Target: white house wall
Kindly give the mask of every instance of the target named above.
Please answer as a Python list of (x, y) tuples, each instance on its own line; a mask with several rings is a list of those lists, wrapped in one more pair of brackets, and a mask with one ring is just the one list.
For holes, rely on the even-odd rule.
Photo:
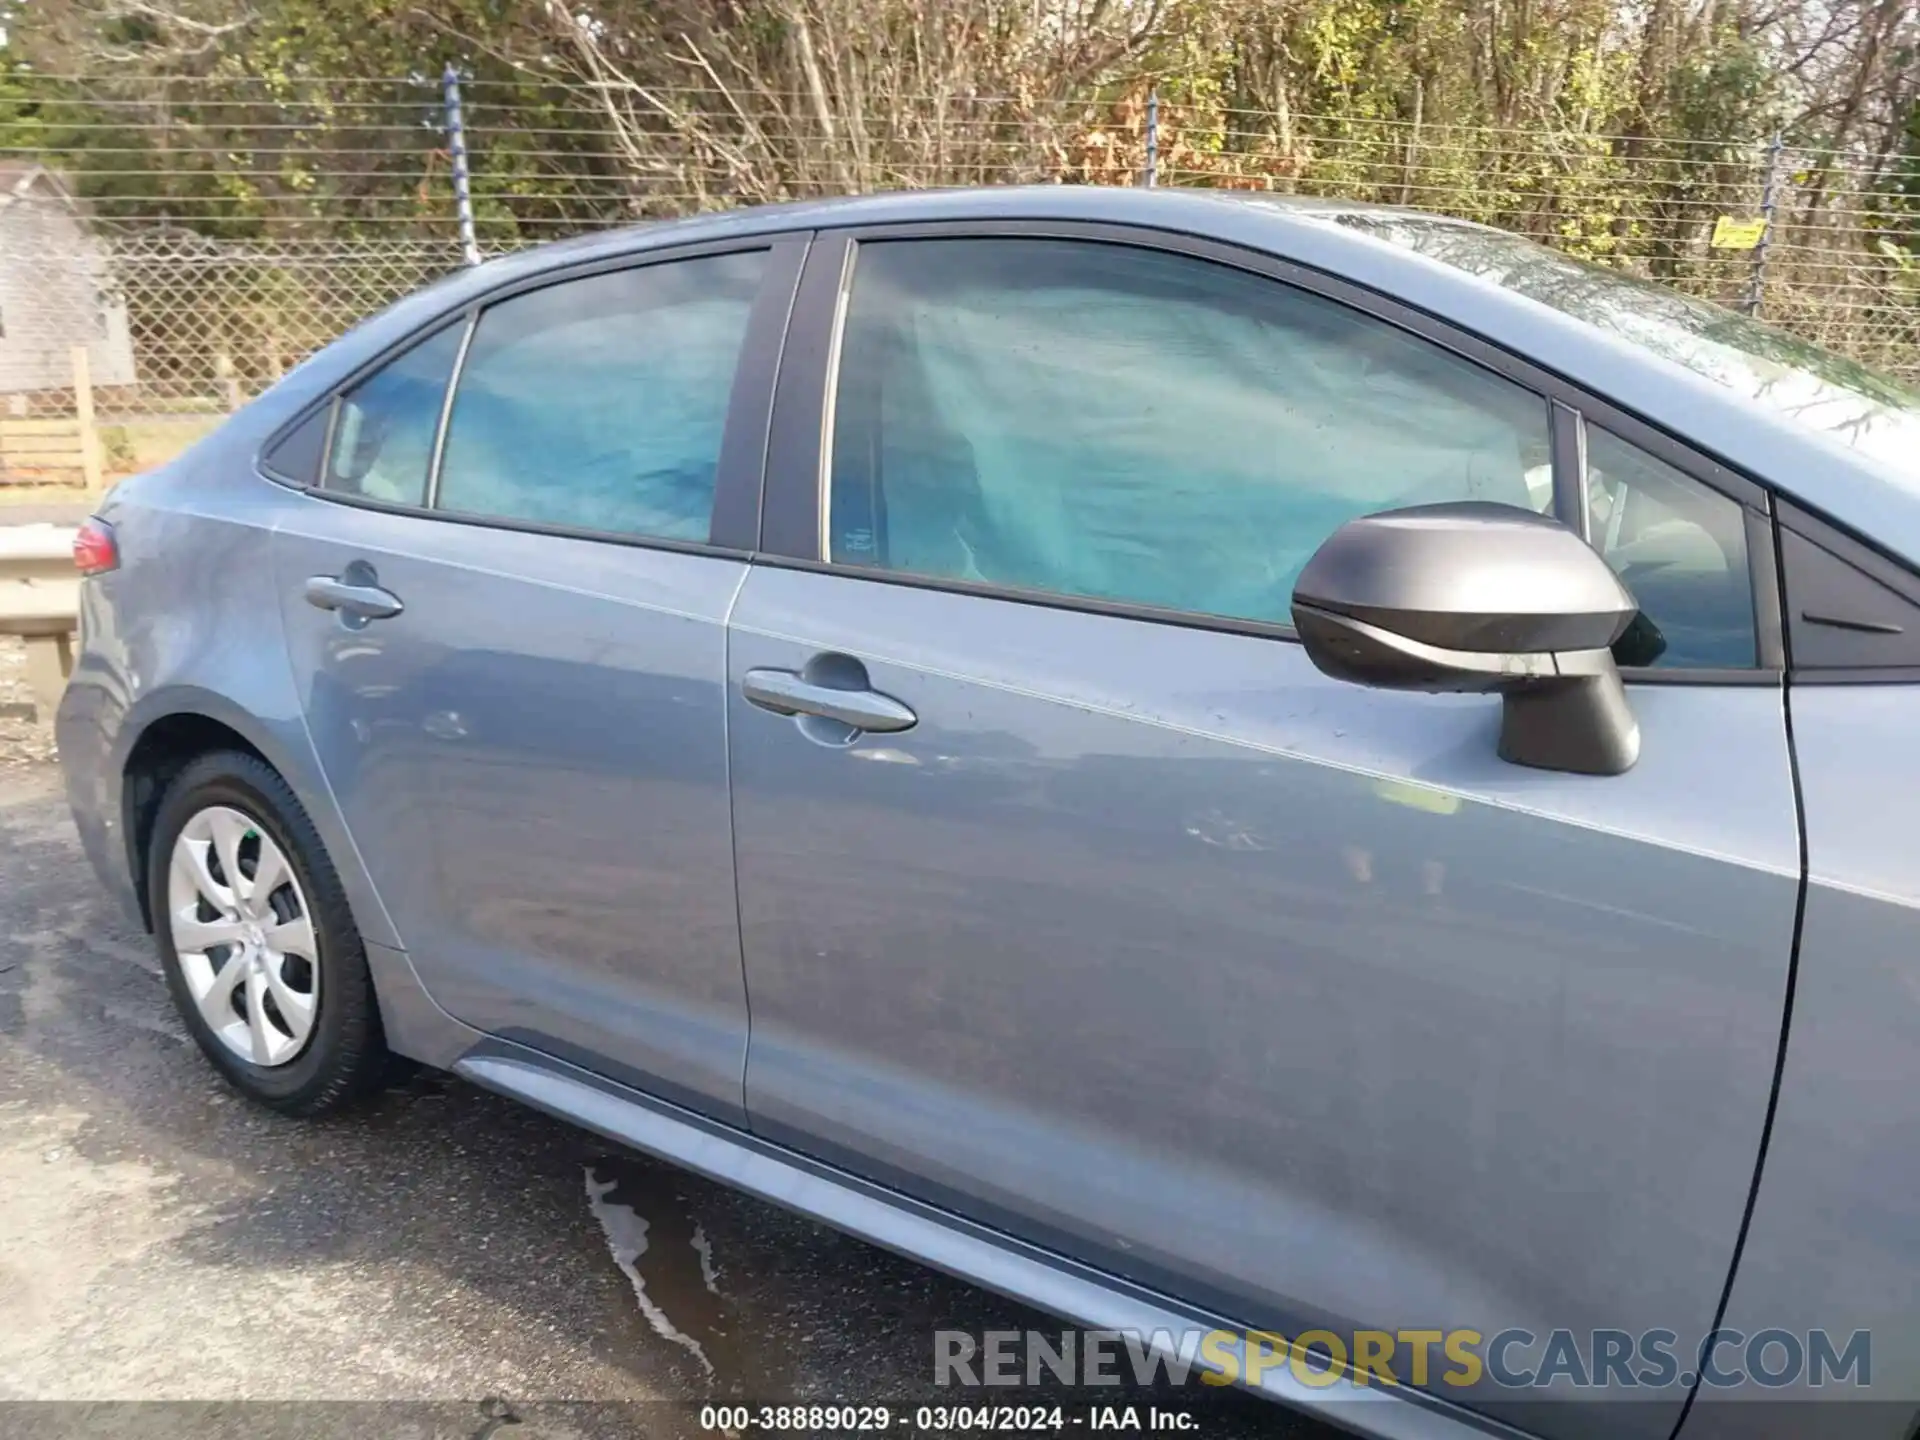
[(124, 307), (105, 302), (110, 273), (102, 247), (67, 204), (57, 197), (29, 194), (0, 208), (0, 385), (0, 396), (69, 388), (73, 382), (72, 348), (87, 345), (94, 385), (131, 385), (135, 380), (132, 342)]

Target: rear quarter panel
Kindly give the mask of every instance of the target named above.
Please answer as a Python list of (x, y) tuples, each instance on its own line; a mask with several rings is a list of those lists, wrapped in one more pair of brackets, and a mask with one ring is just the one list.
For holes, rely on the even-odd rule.
[(310, 743), (289, 668), (268, 538), (292, 493), (256, 474), (251, 461), (259, 430), (271, 427), (271, 418), (246, 415), (161, 470), (122, 483), (100, 511), (116, 527), (121, 568), (82, 586), (82, 641), (60, 716), (59, 743), (75, 818), (88, 856), (123, 904), (133, 905), (137, 857), (130, 852), (123, 781), (129, 757), (149, 726), (181, 713), (211, 717), (237, 732), (283, 775), (307, 808), (340, 874), (365, 940), (392, 946), (392, 927), (342, 824)]

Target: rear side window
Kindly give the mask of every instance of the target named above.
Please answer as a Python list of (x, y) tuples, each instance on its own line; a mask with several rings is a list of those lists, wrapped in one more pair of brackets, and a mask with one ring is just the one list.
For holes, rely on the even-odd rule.
[(437, 504), (450, 511), (612, 533), (695, 541), (709, 538), (718, 463), (735, 369), (767, 258), (764, 251), (665, 262), (561, 283), (503, 301), (483, 312), (459, 378), (443, 451)]
[(269, 449), (262, 458), (263, 467), (273, 475), (303, 485), (314, 485), (318, 477), (334, 408), (329, 404), (310, 415)]
[(954, 239), (861, 245), (843, 334), (832, 436), (828, 541), (832, 561), (1286, 625), (1295, 578), (1316, 549), (1341, 523), (1370, 511), (1434, 501), (1481, 499), (1547, 511), (1552, 501), (1545, 399), (1410, 333), (1321, 297), (1229, 266), (1143, 248), (1064, 240)]
[(1586, 431), (1588, 515), (1590, 542), (1609, 562), (1640, 605), (1641, 615), (1614, 648), (1621, 664), (1664, 667), (1751, 668), (1757, 664), (1755, 610), (1742, 505), (1590, 422)]
[(464, 326), (455, 324), (426, 339), (342, 395), (338, 404), (324, 482), (325, 488), (398, 504), (424, 504), (435, 436), (449, 378), (458, 353)]

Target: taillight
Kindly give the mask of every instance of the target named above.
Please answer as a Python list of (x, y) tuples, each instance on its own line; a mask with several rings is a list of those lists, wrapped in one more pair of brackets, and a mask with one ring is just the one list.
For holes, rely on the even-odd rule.
[(73, 543), (73, 554), (76, 567), (83, 576), (94, 576), (114, 570), (119, 567), (119, 556), (113, 527), (106, 521), (96, 518), (89, 518), (78, 528)]

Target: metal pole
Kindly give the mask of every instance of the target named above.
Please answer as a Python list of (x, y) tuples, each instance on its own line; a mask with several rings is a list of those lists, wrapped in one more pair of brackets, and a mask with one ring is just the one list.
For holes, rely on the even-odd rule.
[(1780, 133), (1776, 130), (1768, 147), (1761, 208), (1763, 227), (1753, 252), (1748, 287), (1741, 309), (1749, 316), (1758, 316), (1764, 298), (1766, 257), (1772, 236), (1772, 227), (1776, 209), (1779, 173), (1783, 142)]
[(1158, 115), (1159, 105), (1156, 86), (1150, 92), (1147, 105), (1146, 120), (1146, 159), (1143, 180), (1145, 186), (1151, 188), (1157, 185), (1158, 135)]
[(444, 107), (458, 220), (464, 257), (468, 265), (477, 265), (481, 261), (471, 196), (469, 162), (465, 136), (459, 77), (455, 67), (449, 62), (443, 73)]

